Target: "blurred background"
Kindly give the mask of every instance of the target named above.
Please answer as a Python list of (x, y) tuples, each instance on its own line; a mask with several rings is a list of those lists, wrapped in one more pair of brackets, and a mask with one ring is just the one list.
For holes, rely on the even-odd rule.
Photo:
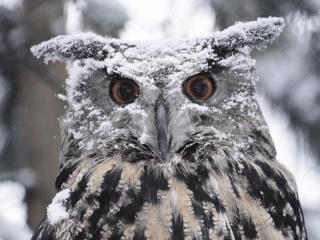
[(207, 36), (238, 21), (254, 20), (258, 17), (281, 16), (286, 19), (287, 27), (279, 40), (272, 46), (262, 52), (255, 52), (254, 56), (257, 60), (257, 68), (261, 78), (259, 85), (259, 97), (277, 149), (279, 158), (295, 175), (304, 212), (310, 240), (320, 239), (320, 160), (320, 0), (169, 0), (68, 0), (62, 1), (40, 0), (0, 0), (0, 233), (0, 239), (6, 240), (28, 239), (33, 230), (45, 215), (47, 207), (55, 193), (54, 181), (58, 171), (58, 163), (60, 140), (59, 119), (64, 113), (64, 104), (55, 96), (64, 91), (63, 86), (67, 76), (64, 65), (60, 64), (45, 65), (31, 55), (29, 48), (33, 45), (57, 35), (91, 31), (112, 37), (134, 40), (157, 39), (172, 37), (194, 37)]

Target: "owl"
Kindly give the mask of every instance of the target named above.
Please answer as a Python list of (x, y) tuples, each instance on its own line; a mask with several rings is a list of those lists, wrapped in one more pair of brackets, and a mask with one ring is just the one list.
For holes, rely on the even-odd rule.
[(282, 18), (269, 17), (250, 22), (239, 23), (205, 38), (126, 42), (121, 40), (105, 38), (91, 33), (80, 33), (75, 35), (59, 36), (31, 48), (35, 56), (47, 61), (58, 61), (67, 63), (69, 76), (66, 82), (66, 95), (58, 95), (67, 103), (63, 140), (60, 158), (60, 170), (56, 180), (57, 193), (47, 209), (47, 215), (35, 233), (33, 240), (48, 239), (213, 239), (233, 240), (248, 239), (275, 240), (303, 240), (307, 238), (302, 209), (299, 202), (295, 181), (291, 173), (277, 161), (275, 148), (256, 98), (256, 83), (258, 78), (255, 69), (255, 62), (250, 56), (252, 49), (261, 49), (278, 37), (285, 25)]

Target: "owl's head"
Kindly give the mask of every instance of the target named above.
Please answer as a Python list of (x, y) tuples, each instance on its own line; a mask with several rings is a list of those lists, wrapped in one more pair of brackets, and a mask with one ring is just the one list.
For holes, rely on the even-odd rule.
[(56, 186), (59, 192), (48, 209), (48, 218), (41, 225), (35, 239), (236, 239), (306, 239), (303, 217), (292, 175), (275, 160), (275, 150), (256, 98), (256, 84), (255, 61), (250, 58), (251, 49), (263, 47), (277, 37), (285, 26), (282, 18), (266, 18), (251, 22), (238, 24), (207, 38), (188, 40), (169, 40), (158, 42), (125, 42), (113, 39), (108, 39), (92, 34), (81, 34), (73, 36), (60, 36), (32, 48), (35, 55), (47, 60), (68, 62), (69, 74), (66, 84), (66, 96), (61, 97), (68, 103), (64, 142), (62, 147), (61, 168), (56, 180)]
[(199, 154), (208, 146), (219, 149), (230, 146), (235, 152), (260, 146), (273, 157), (274, 149), (265, 143), (271, 141), (256, 99), (256, 75), (254, 69), (255, 61), (250, 58), (251, 49), (261, 48), (278, 37), (284, 26), (284, 21), (280, 18), (264, 18), (253, 22), (239, 23), (210, 37), (190, 40), (171, 40), (147, 42), (126, 42), (119, 40), (105, 38), (89, 33), (70, 36), (59, 36), (32, 48), (33, 53), (38, 57), (44, 57), (45, 61), (62, 61), (68, 63), (69, 75), (66, 84), (66, 94), (64, 98), (68, 105), (66, 133), (67, 144), (66, 157), (70, 151), (80, 156), (90, 153), (106, 155), (119, 152), (130, 162), (146, 160), (162, 164), (171, 164), (180, 160), (176, 155), (188, 157), (195, 153)]

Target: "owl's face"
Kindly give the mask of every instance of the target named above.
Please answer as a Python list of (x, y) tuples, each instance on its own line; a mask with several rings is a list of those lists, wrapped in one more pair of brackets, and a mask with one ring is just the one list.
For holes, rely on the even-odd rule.
[[(112, 39), (107, 39), (91, 34), (81, 34), (75, 37), (61, 36), (36, 47), (35, 52), (46, 59), (70, 61), (69, 72), (70, 76), (66, 83), (67, 89), (65, 98), (68, 104), (66, 131), (66, 142), (65, 151), (75, 153), (81, 156), (91, 151), (98, 152), (105, 157), (112, 152), (121, 152), (131, 162), (149, 158), (148, 164), (175, 164), (178, 158), (191, 142), (202, 146), (205, 143), (214, 146), (227, 146), (236, 153), (249, 149), (253, 149), (258, 145), (272, 156), (275, 154), (273, 148), (269, 146), (270, 138), (255, 96), (256, 77), (254, 67), (255, 61), (250, 58), (250, 53), (253, 48), (263, 46), (274, 39), (280, 33), (283, 26), (282, 20), (277, 19), (261, 20), (251, 24), (243, 25), (241, 30), (236, 25), (210, 38), (187, 40), (170, 40), (158, 42), (140, 42), (130, 43)], [(252, 139), (261, 134), (267, 141), (257, 142)]]
[[(70, 77), (67, 81), (67, 93), (65, 98), (69, 106), (67, 116), (66, 134), (73, 142), (71, 151), (80, 155), (89, 151), (98, 151), (105, 156), (114, 150), (127, 153), (128, 149), (136, 154), (129, 154), (130, 161), (135, 161), (145, 154), (149, 155), (145, 159), (152, 159), (161, 164), (173, 162), (177, 153), (182, 151), (191, 142), (211, 143), (212, 146), (227, 145), (237, 151), (258, 144), (253, 139), (258, 134), (269, 140), (268, 132), (255, 97), (256, 78), (254, 68), (255, 61), (250, 58), (251, 49), (260, 48), (277, 37), (282, 30), (284, 24), (281, 18), (262, 19), (246, 24), (239, 24), (217, 33), (211, 38), (154, 42), (139, 42), (131, 43), (113, 39), (107, 39), (91, 34), (80, 34), (76, 36), (61, 36), (32, 48), (35, 54), (49, 60), (71, 61), (69, 68)], [(259, 145), (265, 145), (263, 140)]]
[[(69, 99), (73, 95), (78, 96), (74, 99), (82, 109), (71, 109), (73, 120), (70, 130), (80, 134), (81, 145), (86, 151), (99, 148), (110, 148), (110, 143), (117, 142), (116, 148), (128, 148), (130, 144), (135, 148), (146, 148), (150, 150), (148, 158), (152, 157), (160, 163), (172, 161), (176, 153), (190, 141), (204, 141), (214, 138), (217, 142), (223, 139), (233, 139), (235, 144), (239, 144), (250, 141), (249, 136), (253, 130), (262, 125), (263, 121), (255, 97), (255, 77), (253, 69), (254, 63), (244, 52), (233, 52), (219, 57), (205, 40), (194, 43), (187, 42), (146, 45), (117, 46), (122, 49), (103, 61), (108, 65), (91, 71), (89, 75), (85, 75), (69, 93)], [(79, 68), (84, 60), (76, 63)], [(245, 68), (237, 69), (242, 64)], [(130, 161), (135, 161), (130, 154)], [(71, 78), (69, 85), (73, 82)]]

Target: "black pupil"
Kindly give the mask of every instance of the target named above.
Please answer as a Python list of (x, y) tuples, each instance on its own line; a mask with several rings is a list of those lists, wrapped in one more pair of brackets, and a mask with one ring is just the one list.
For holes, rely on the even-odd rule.
[(133, 100), (135, 96), (134, 95), (134, 86), (132, 86), (132, 84), (125, 82), (121, 84), (120, 83), (119, 94), (124, 101), (129, 102)]
[(195, 80), (192, 84), (192, 92), (195, 97), (202, 97), (202, 96), (206, 95), (207, 91), (208, 91), (208, 87), (206, 83), (203, 79), (198, 79), (200, 80)]

